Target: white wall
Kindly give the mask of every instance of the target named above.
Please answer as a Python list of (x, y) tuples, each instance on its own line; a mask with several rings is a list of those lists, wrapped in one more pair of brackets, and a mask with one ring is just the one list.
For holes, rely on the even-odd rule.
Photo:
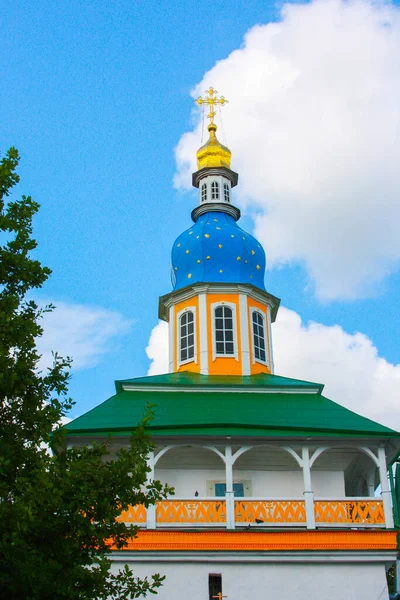
[[(348, 564), (315, 564), (310, 563), (296, 564), (273, 563), (269, 564), (248, 564), (244, 563), (228, 564), (223, 562), (197, 563), (162, 563), (135, 564), (129, 563), (136, 574), (142, 577), (156, 572), (167, 575), (164, 583), (154, 600), (174, 600), (178, 598), (190, 598), (190, 600), (209, 600), (208, 587), (208, 574), (213, 573), (222, 574), (222, 590), (229, 600), (386, 600), (388, 596), (386, 585), (385, 568), (383, 563), (362, 564), (358, 563)], [(112, 570), (118, 570), (115, 565)], [(123, 567), (121, 562), (118, 567)]]
[[(301, 471), (270, 471), (234, 470), (234, 481), (251, 480), (251, 495), (255, 497), (284, 498), (296, 497), (301, 498), (303, 494), (303, 479)], [(218, 470), (212, 469), (195, 469), (189, 470), (179, 469), (156, 469), (156, 478), (175, 487), (175, 496), (180, 497), (194, 497), (195, 492), (198, 492), (200, 497), (207, 496), (206, 481), (225, 481), (225, 469)], [(340, 471), (324, 472), (315, 470), (312, 474), (312, 484), (316, 497), (326, 498), (333, 497), (341, 498), (345, 496), (344, 483), (344, 474)]]

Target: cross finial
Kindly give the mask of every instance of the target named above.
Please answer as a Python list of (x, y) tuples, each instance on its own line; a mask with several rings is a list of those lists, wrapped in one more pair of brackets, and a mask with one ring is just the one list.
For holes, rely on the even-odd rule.
[(210, 120), (210, 125), (214, 125), (214, 118), (216, 114), (215, 109), (217, 104), (222, 106), (229, 102), (224, 96), (217, 97), (218, 91), (211, 87), (205, 91), (205, 98), (199, 96), (195, 101), (197, 104), (202, 105), (204, 104), (209, 105), (209, 113), (207, 116)]
[(222, 595), (222, 592), (220, 592), (214, 596), (211, 597), (215, 599), (222, 600), (224, 598), (228, 598), (228, 596), (226, 596)]

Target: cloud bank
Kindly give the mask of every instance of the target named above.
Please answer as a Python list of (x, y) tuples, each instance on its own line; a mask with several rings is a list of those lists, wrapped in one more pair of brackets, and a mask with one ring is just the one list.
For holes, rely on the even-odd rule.
[[(281, 22), (255, 26), (247, 32), (242, 46), (212, 68), (192, 92), (195, 98), (212, 84), (230, 100), (223, 110), (224, 130), (228, 135), (226, 142), (233, 152), (232, 168), (240, 173), (240, 182), (235, 202), (254, 218), (256, 235), (266, 248), (270, 268), (289, 263), (303, 265), (317, 296), (325, 300), (355, 298), (375, 293), (379, 282), (398, 267), (400, 256), (400, 237), (397, 230), (400, 219), (400, 170), (399, 166), (400, 118), (400, 10), (390, 3), (365, 0), (318, 0), (305, 4), (289, 4), (282, 7)], [(190, 173), (195, 170), (194, 158), (201, 139), (201, 112), (194, 110), (195, 130), (182, 135), (176, 151), (177, 171), (175, 185), (183, 189), (190, 188)], [(217, 132), (224, 143), (223, 130)]]
[(38, 351), (41, 356), (39, 367), (44, 369), (51, 365), (53, 361), (52, 351), (56, 351), (62, 357), (70, 356), (73, 360), (72, 369), (77, 370), (93, 367), (99, 362), (104, 354), (112, 351), (115, 344), (115, 338), (128, 333), (131, 327), (131, 322), (127, 320), (119, 313), (103, 308), (55, 301), (56, 308), (53, 312), (44, 314), (42, 325), (44, 332), (42, 337), (37, 340)]
[[(324, 395), (352, 410), (400, 431), (400, 365), (393, 365), (381, 357), (370, 338), (361, 333), (348, 334), (339, 325), (327, 326), (313, 322), (303, 324), (300, 315), (281, 306), (277, 321), (273, 326), (273, 334), (275, 373), (279, 375), (308, 380), (325, 384)], [(152, 331), (146, 353), (152, 361), (148, 372), (149, 375), (168, 372), (168, 325), (161, 321)]]

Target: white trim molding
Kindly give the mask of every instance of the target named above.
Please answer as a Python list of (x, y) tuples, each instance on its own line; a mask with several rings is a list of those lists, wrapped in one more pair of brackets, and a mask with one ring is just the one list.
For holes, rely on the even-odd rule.
[[(196, 306), (188, 306), (178, 312), (176, 316), (176, 322), (177, 348), (177, 364), (178, 368), (183, 365), (193, 362), (197, 364), (198, 360), (197, 351), (197, 335), (196, 331), (197, 327), (197, 321)], [(189, 358), (185, 360), (181, 361), (181, 343), (180, 322), (181, 318), (184, 314), (192, 311), (193, 315), (193, 325), (194, 347), (194, 354), (193, 358)]]
[[(251, 306), (250, 309), (250, 325), (251, 337), (252, 359), (252, 364), (259, 363), (266, 366), (270, 368), (271, 361), (269, 355), (268, 330), (268, 317), (266, 312), (257, 307)], [(262, 317), (263, 321), (263, 336), (265, 357), (265, 361), (255, 356), (255, 350), (253, 322), (253, 317), (254, 313), (258, 313)]]
[[(211, 314), (212, 324), (211, 328), (212, 334), (212, 360), (214, 361), (218, 358), (233, 358), (237, 361), (239, 360), (238, 349), (237, 321), (237, 307), (235, 303), (224, 301), (219, 301), (211, 304)], [(232, 310), (233, 330), (233, 354), (217, 354), (216, 349), (215, 321), (215, 312), (218, 307), (227, 307)]]

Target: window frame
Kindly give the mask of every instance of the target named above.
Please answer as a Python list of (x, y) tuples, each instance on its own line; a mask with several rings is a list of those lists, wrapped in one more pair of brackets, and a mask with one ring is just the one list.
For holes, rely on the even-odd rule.
[[(269, 344), (267, 328), (268, 325), (267, 314), (258, 307), (251, 307), (250, 312), (250, 325), (252, 345), (252, 360), (253, 364), (257, 362), (263, 365), (269, 366)], [(254, 313), (258, 313), (263, 319), (263, 323), (265, 351), (265, 361), (260, 358), (257, 358), (256, 355), (255, 336), (253, 328), (253, 317)]]
[(230, 193), (230, 187), (228, 183), (224, 182), (223, 185), (223, 198), (225, 203), (229, 203), (231, 202)]
[(220, 182), (216, 180), (211, 181), (211, 198), (210, 198), (212, 202), (219, 202), (220, 200)]
[[(222, 484), (226, 485), (226, 481), (222, 479), (217, 480), (207, 480), (206, 483), (207, 497), (223, 498), (223, 496), (216, 496), (215, 492), (216, 490), (215, 488), (216, 484)], [(233, 484), (239, 484), (243, 485), (243, 492), (244, 494), (242, 498), (252, 497), (252, 480), (248, 479), (233, 479)], [(240, 496), (233, 496), (239, 499), (242, 497)]]
[[(238, 347), (237, 324), (237, 309), (236, 304), (229, 302), (224, 301), (220, 302), (215, 302), (211, 304), (212, 333), (212, 360), (214, 361), (218, 358), (233, 358), (238, 362)], [(217, 353), (216, 348), (216, 321), (215, 310), (220, 307), (227, 307), (232, 310), (233, 330), (233, 338), (234, 352), (231, 354), (221, 354)]]
[(200, 203), (202, 204), (208, 201), (208, 191), (207, 187), (208, 187), (206, 182), (203, 182), (201, 185)]
[[(188, 306), (183, 309), (177, 313), (177, 338), (178, 342), (177, 347), (177, 361), (178, 367), (193, 362), (197, 365), (197, 330), (196, 332), (197, 323), (196, 306)], [(193, 358), (189, 358), (185, 360), (181, 360), (181, 320), (182, 316), (189, 312), (193, 312), (193, 320), (194, 350), (194, 354)]]

